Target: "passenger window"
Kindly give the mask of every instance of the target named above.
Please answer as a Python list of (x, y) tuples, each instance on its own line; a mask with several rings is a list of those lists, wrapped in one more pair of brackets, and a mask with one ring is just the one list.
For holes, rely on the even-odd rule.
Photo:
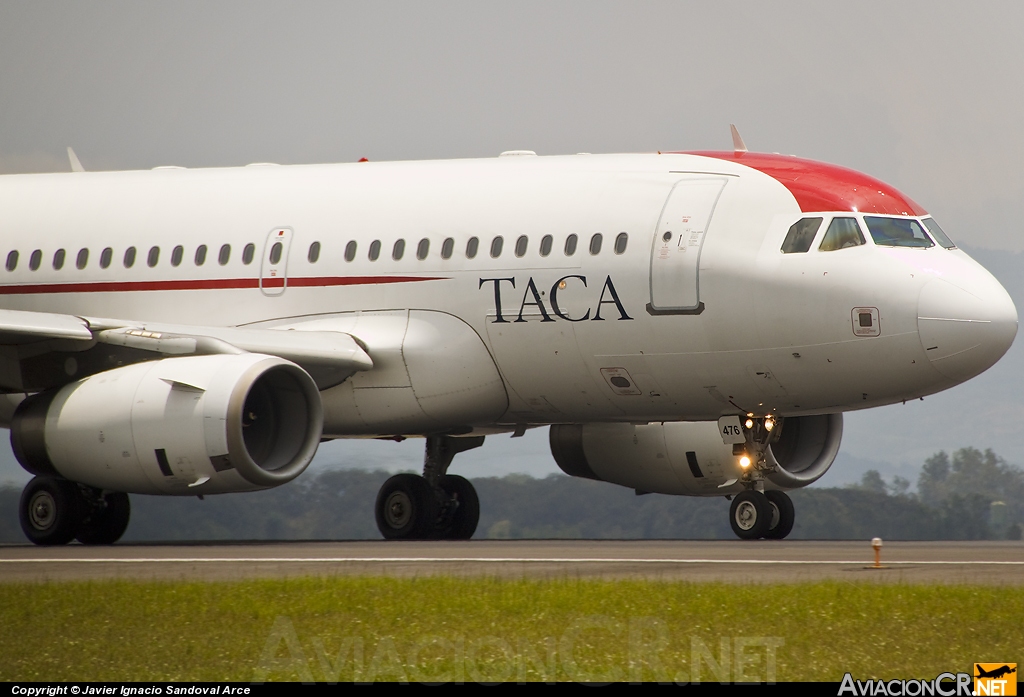
[(369, 251), (369, 261), (376, 261), (379, 257), (381, 246), (380, 240), (375, 240), (370, 244)]
[(231, 248), (229, 244), (224, 244), (220, 249), (218, 257), (218, 263), (223, 266), (229, 262), (230, 256)]
[(77, 255), (76, 262), (76, 266), (80, 271), (86, 268), (88, 260), (89, 252), (87, 248), (81, 248)]
[(570, 234), (566, 239), (564, 250), (565, 255), (570, 256), (574, 255), (576, 251), (578, 238), (576, 234)]
[(921, 224), (916, 219), (865, 216), (865, 221), (876, 245), (887, 246), (925, 248), (935, 245), (925, 232)]
[(934, 239), (943, 247), (947, 249), (955, 249), (956, 246), (933, 218), (927, 218), (922, 221)]
[(307, 257), (309, 263), (313, 264), (317, 262), (319, 258), (321, 247), (319, 241), (314, 241), (310, 246)]
[(19, 255), (18, 251), (14, 250), (9, 253), (6, 260), (6, 269), (10, 272), (15, 270), (17, 266)]
[(194, 260), (195, 266), (202, 266), (205, 262), (207, 254), (207, 245), (200, 245), (196, 250)]
[(112, 248), (108, 247), (103, 249), (101, 253), (100, 262), (100, 267), (104, 269), (108, 268), (112, 261), (113, 252)]
[(601, 251), (603, 236), (599, 233), (593, 235), (590, 244), (589, 250), (592, 255), (597, 255)]
[(497, 258), (501, 255), (503, 247), (503, 237), (497, 235), (492, 241), (490, 249), (490, 256), (493, 258)]
[(269, 260), (271, 264), (278, 264), (281, 260), (283, 253), (283, 244), (279, 241), (272, 245), (269, 256)]
[(628, 239), (628, 235), (626, 232), (622, 232), (617, 235), (614, 246), (614, 250), (615, 254), (620, 255), (624, 253), (627, 247)]
[(428, 238), (424, 238), (419, 241), (416, 255), (419, 260), (424, 260), (428, 256), (430, 243)]
[(806, 253), (809, 249), (823, 220), (820, 216), (811, 218), (805, 218), (798, 221), (791, 226), (781, 248), (782, 253)]
[(515, 255), (521, 258), (526, 254), (528, 245), (528, 240), (527, 236), (523, 235), (518, 238), (516, 243), (515, 250)]
[(448, 259), (452, 256), (454, 248), (454, 239), (450, 237), (445, 239), (442, 245), (441, 254), (442, 259)]
[(130, 247), (126, 249), (123, 260), (123, 264), (125, 268), (130, 268), (134, 265), (136, 257), (136, 247)]
[(478, 250), (479, 242), (478, 238), (474, 236), (469, 238), (467, 242), (466, 253), (467, 258), (472, 259), (477, 255)]
[[(173, 248), (171, 258), (171, 265), (175, 267), (179, 266), (182, 262), (184, 250), (183, 246), (179, 245)], [(101, 264), (102, 266), (102, 259)]]
[(242, 260), (244, 265), (250, 265), (254, 258), (255, 248), (255, 244), (249, 242), (243, 249)]
[(56, 270), (60, 270), (63, 266), (65, 261), (66, 253), (64, 249), (58, 249), (55, 253), (53, 259), (53, 268)]
[(29, 266), (30, 270), (34, 271), (38, 270), (41, 265), (42, 255), (42, 251), (37, 249), (32, 252), (30, 259)]
[(394, 243), (392, 255), (393, 260), (399, 260), (404, 256), (405, 243), (404, 239), (399, 239)]
[(354, 260), (357, 250), (357, 243), (354, 241), (349, 241), (346, 246), (345, 250), (344, 257), (347, 262), (350, 262)]
[(541, 240), (539, 250), (539, 252), (542, 257), (546, 257), (550, 254), (552, 247), (553, 241), (553, 237), (550, 235), (544, 235)]
[(152, 268), (156, 266), (159, 260), (160, 250), (158, 246), (153, 246), (149, 251), (147, 259), (147, 265)]
[(832, 220), (819, 247), (819, 251), (833, 251), (845, 248), (864, 245), (866, 242), (855, 218), (837, 217)]

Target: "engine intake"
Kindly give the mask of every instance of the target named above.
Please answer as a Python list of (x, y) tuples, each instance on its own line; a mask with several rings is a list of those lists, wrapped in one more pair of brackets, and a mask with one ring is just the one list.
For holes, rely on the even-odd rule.
[(779, 466), (767, 476), (769, 480), (780, 488), (789, 489), (804, 487), (819, 479), (830, 468), (839, 451), (843, 429), (842, 413), (786, 418), (779, 440), (770, 446), (766, 455), (770, 464)]
[[(744, 474), (730, 445), (724, 445), (716, 422), (668, 422), (642, 425), (618, 424), (575, 424), (555, 425), (550, 428), (550, 446), (556, 463), (566, 474), (619, 484), (644, 492), (684, 495), (715, 496), (736, 493), (744, 489), (741, 483), (723, 486), (729, 479), (737, 480)], [(821, 477), (829, 468), (837, 455), (842, 435), (842, 414), (787, 417), (779, 440), (768, 449), (768, 463), (778, 465), (768, 477), (770, 488), (791, 489), (806, 486)]]
[(10, 440), (21, 466), (35, 474), (54, 474), (100, 488), (137, 493), (196, 495), (268, 488), (291, 481), (305, 470), (317, 449), (322, 432), (323, 416), (319, 393), (311, 377), (297, 365), (279, 358), (260, 354), (239, 354), (171, 358), (113, 369), (25, 399), (13, 415)]

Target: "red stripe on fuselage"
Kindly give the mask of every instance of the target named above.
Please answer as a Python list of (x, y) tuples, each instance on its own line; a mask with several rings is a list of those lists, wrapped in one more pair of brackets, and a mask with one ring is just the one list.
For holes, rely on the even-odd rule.
[[(47, 283), (0, 286), (0, 295), (119, 292), (197, 290), (234, 289), (255, 289), (260, 287), (260, 278), (233, 278), (223, 279), (87, 282), (79, 283)], [(348, 277), (305, 277), (287, 278), (288, 287), (327, 287), (357, 285), (370, 285), (439, 280), (448, 280), (443, 277), (384, 276), (352, 276)], [(264, 279), (263, 286), (267, 288), (281, 288), (284, 278)]]
[(925, 215), (926, 211), (911, 199), (890, 185), (857, 171), (830, 164), (788, 156), (762, 153), (706, 152), (702, 151), (685, 153), (735, 162), (760, 171), (779, 181), (792, 193), (803, 212), (819, 212), (842, 211), (896, 215)]

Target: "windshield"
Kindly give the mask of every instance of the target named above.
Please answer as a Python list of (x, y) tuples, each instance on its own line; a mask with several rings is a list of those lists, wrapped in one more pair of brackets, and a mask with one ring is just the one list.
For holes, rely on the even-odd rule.
[(870, 216), (865, 216), (864, 220), (876, 245), (887, 246), (924, 248), (935, 246), (918, 220), (907, 218), (897, 218)]
[(933, 218), (927, 218), (922, 221), (928, 229), (932, 236), (939, 244), (947, 249), (954, 249), (957, 247), (944, 232), (938, 224)]
[(824, 237), (819, 247), (819, 251), (833, 251), (845, 248), (865, 245), (865, 240), (855, 218), (837, 217), (832, 220)]

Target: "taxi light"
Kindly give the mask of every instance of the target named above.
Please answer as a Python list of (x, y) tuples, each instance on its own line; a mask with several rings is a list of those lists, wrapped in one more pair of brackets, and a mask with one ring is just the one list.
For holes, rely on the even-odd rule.
[(751, 460), (749, 456), (743, 454), (740, 458), (739, 462), (740, 466), (744, 469), (748, 468), (751, 464)]
[(753, 428), (754, 423), (753, 420), (748, 418), (745, 422), (745, 428), (749, 429)]
[(771, 417), (766, 418), (764, 423), (766, 430), (770, 432), (773, 428), (775, 424), (774, 420)]

